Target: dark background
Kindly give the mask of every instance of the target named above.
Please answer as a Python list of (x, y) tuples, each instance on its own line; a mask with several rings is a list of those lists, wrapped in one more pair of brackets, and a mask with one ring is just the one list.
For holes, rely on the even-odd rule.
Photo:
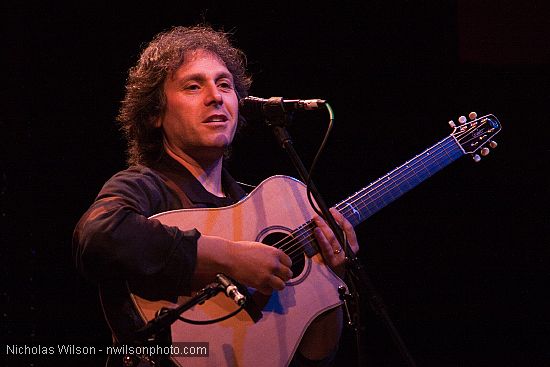
[[(124, 145), (114, 121), (123, 94), (127, 68), (134, 64), (142, 46), (158, 32), (175, 25), (188, 25), (203, 21), (232, 32), (237, 45), (246, 51), (255, 82), (250, 94), (261, 97), (324, 98), (332, 105), (336, 116), (334, 129), (317, 169), (316, 182), (329, 204), (334, 204), (451, 133), (446, 121), (475, 110), (480, 115), (494, 113), (504, 126), (496, 139), (500, 146), (478, 164), (464, 157), (356, 228), (362, 247), (360, 256), (418, 366), (548, 366), (550, 362), (550, 332), (548, 204), (548, 109), (550, 85), (550, 7), (545, 1), (466, 1), (331, 2), (306, 4), (278, 2), (244, 5), (207, 1), (192, 6), (185, 2), (126, 6), (100, 3), (56, 6), (43, 3), (33, 6), (3, 4), (2, 16), (3, 104), (1, 121), (2, 317), (2, 343), (99, 345), (109, 343), (109, 333), (103, 321), (96, 290), (77, 275), (71, 259), (71, 233), (78, 219), (91, 203), (104, 181), (124, 166)], [(297, 175), (265, 126), (253, 125), (239, 137), (229, 168), (237, 179), (254, 185), (272, 174)], [(362, 343), (370, 366), (404, 366), (382, 323), (364, 306), (365, 337)], [(296, 146), (308, 166), (326, 129), (326, 115), (302, 115), (290, 129)], [(6, 365), (102, 365), (102, 358), (88, 358), (75, 361), (17, 357)], [(353, 365), (357, 356), (352, 332), (345, 331), (337, 365)]]

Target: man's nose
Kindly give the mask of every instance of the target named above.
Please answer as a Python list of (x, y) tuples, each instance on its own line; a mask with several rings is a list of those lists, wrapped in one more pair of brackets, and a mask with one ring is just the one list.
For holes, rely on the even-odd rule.
[(223, 104), (223, 99), (222, 95), (215, 84), (214, 86), (209, 86), (207, 89), (207, 94), (205, 100), (205, 104), (208, 105), (212, 104), (221, 105)]

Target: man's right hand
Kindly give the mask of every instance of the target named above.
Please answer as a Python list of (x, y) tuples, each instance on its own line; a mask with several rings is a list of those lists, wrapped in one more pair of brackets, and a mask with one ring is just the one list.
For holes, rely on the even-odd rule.
[(222, 272), (230, 276), (242, 284), (256, 289), (263, 294), (269, 295), (274, 290), (282, 290), (285, 286), (285, 282), (292, 278), (291, 266), (292, 262), (289, 256), (279, 249), (258, 242), (248, 241), (230, 241), (219, 237), (202, 235), (198, 240), (197, 249), (197, 263), (194, 275), (194, 285), (206, 284), (215, 279), (215, 274)]

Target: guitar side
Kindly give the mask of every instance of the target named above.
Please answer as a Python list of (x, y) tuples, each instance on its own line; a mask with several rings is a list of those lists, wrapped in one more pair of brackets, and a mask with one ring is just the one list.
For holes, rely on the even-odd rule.
[[(207, 325), (196, 325), (178, 321), (172, 325), (172, 340), (174, 346), (182, 346), (186, 342), (209, 342), (209, 357), (173, 356), (174, 363), (184, 366), (284, 366), (289, 364), (307, 327), (318, 315), (341, 304), (338, 288), (346, 285), (323, 263), (320, 253), (311, 257), (305, 257), (304, 269), (287, 283), (285, 289), (274, 293), (269, 297), (253, 292), (252, 300), (261, 311), (261, 316), (258, 320), (245, 311), (224, 321)], [(242, 240), (261, 241), (271, 234), (282, 233), (286, 234), (308, 221), (315, 215), (308, 202), (305, 187), (301, 182), (287, 176), (274, 176), (265, 180), (249, 195), (237, 204), (225, 208), (185, 209), (161, 213), (151, 217), (166, 225), (178, 227), (182, 229), (196, 228), (203, 234), (219, 236), (236, 241)], [(182, 314), (186, 318), (194, 320), (209, 320), (225, 316), (238, 307), (222, 293)], [(152, 319), (159, 307), (176, 307), (168, 302), (152, 302), (132, 294), (137, 309), (145, 321)], [(182, 296), (178, 303), (186, 301)]]

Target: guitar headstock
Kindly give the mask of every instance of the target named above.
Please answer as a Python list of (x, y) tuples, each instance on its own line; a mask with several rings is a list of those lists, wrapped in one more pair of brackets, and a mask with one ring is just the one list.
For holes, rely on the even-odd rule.
[(457, 125), (451, 120), (448, 124), (454, 129), (451, 134), (456, 140), (461, 147), (465, 154), (470, 154), (477, 163), (481, 160), (480, 154), (484, 156), (488, 155), (490, 151), (489, 147), (494, 149), (498, 144), (492, 139), (501, 129), (501, 125), (497, 118), (491, 114), (478, 118), (476, 112), (471, 112), (469, 115), (470, 122), (465, 116), (460, 116)]

